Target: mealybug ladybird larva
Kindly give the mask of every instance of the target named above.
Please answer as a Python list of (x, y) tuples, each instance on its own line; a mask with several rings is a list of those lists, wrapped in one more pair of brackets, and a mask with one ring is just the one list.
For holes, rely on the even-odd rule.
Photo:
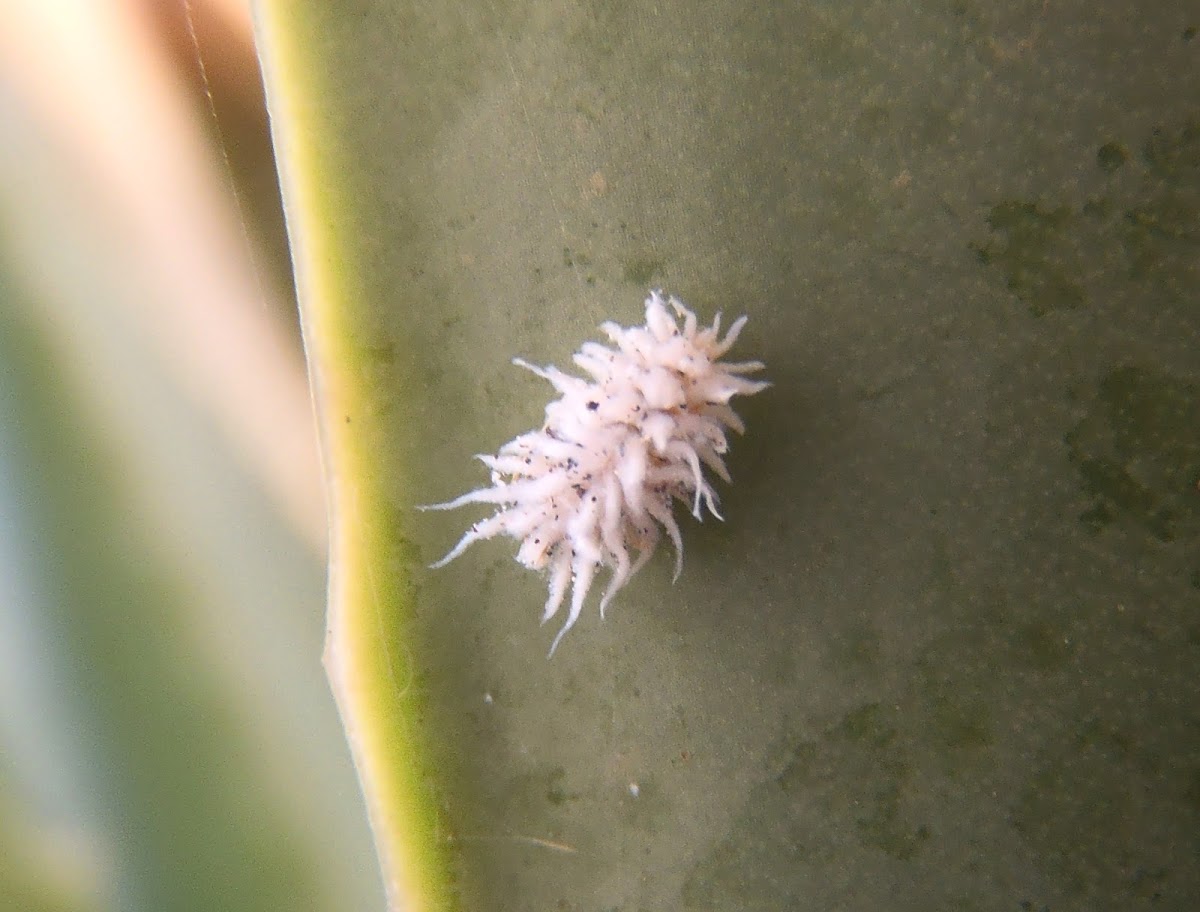
[(521, 541), (516, 559), (528, 569), (549, 571), (549, 593), (542, 619), (543, 624), (558, 612), (570, 584), (571, 600), (567, 620), (551, 645), (550, 656), (578, 618), (599, 567), (611, 568), (611, 578), (600, 602), (601, 617), (612, 598), (653, 555), (664, 528), (676, 551), (675, 579), (682, 569), (683, 545), (672, 507), (676, 500), (689, 504), (693, 515), (702, 520), (702, 506), (719, 519), (716, 494), (702, 473), (702, 463), (727, 483), (731, 480), (722, 457), (727, 450), (727, 429), (743, 434), (744, 425), (729, 403), (733, 396), (756, 394), (771, 384), (741, 376), (764, 369), (761, 361), (725, 362), (719, 360), (734, 344), (748, 318), (740, 317), (721, 339), (719, 312), (711, 327), (699, 327), (696, 315), (675, 297), (654, 289), (646, 300), (646, 325), (626, 328), (609, 321), (600, 327), (616, 348), (588, 341), (572, 359), (592, 380), (567, 375), (553, 366), (537, 367), (517, 358), (512, 362), (549, 381), (561, 396), (546, 407), (544, 427), (521, 435), (500, 448), (498, 454), (477, 456), (491, 471), (491, 487), (477, 489), (445, 503), (420, 508), (443, 511), (474, 503), (497, 504), (496, 514), (473, 525), (450, 552), (431, 567), (440, 568), (461, 555), (472, 543), (505, 534)]

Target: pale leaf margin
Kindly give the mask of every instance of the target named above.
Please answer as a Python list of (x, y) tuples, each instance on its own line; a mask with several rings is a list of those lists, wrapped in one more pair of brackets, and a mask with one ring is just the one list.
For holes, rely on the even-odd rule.
[(257, 0), (255, 23), (292, 250), (306, 353), (319, 428), (330, 521), (329, 599), (325, 663), (354, 759), (378, 853), (390, 909), (417, 912), (455, 908), (446, 843), (438, 830), (436, 801), (426, 777), (427, 755), (420, 724), (420, 699), (411, 683), (411, 663), (404, 642), (405, 618), (411, 616), (411, 596), (398, 568), (386, 558), (394, 536), (381, 487), (378, 454), (371, 452), (365, 429), (353, 418), (370, 414), (370, 391), (354, 368), (353, 320), (364, 300), (355, 247), (353, 191), (341, 178), (353, 164), (329, 123), (335, 95), (320, 79), (322, 34), (301, 5), (285, 0)]

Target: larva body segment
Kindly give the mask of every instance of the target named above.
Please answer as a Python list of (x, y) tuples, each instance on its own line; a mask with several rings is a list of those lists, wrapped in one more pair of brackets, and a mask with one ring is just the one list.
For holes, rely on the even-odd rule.
[(503, 446), (497, 454), (477, 457), (491, 470), (491, 485), (422, 509), (447, 510), (474, 503), (495, 504), (498, 512), (472, 526), (435, 568), (453, 561), (473, 543), (504, 534), (521, 541), (516, 560), (529, 569), (548, 571), (549, 581), (543, 623), (555, 615), (571, 592), (567, 619), (551, 645), (550, 655), (577, 619), (599, 568), (608, 568), (612, 575), (600, 602), (600, 613), (651, 557), (664, 529), (676, 550), (676, 578), (682, 568), (682, 536), (673, 515), (673, 501), (685, 502), (698, 520), (706, 509), (719, 519), (717, 495), (704, 476), (704, 466), (727, 483), (731, 480), (723, 459), (728, 447), (727, 430), (742, 434), (745, 427), (728, 403), (736, 395), (755, 395), (771, 384), (742, 376), (764, 369), (760, 361), (728, 363), (719, 360), (733, 345), (748, 319), (741, 316), (721, 339), (719, 313), (708, 328), (679, 299), (654, 289), (646, 300), (646, 324), (627, 328), (608, 321), (600, 327), (616, 348), (586, 342), (572, 360), (591, 380), (514, 359), (514, 363), (547, 380), (561, 396), (547, 405), (543, 428), (523, 434)]

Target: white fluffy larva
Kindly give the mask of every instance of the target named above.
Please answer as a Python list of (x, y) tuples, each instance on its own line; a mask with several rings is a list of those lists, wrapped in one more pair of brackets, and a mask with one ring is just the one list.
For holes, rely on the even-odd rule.
[(433, 569), (447, 565), (474, 543), (503, 533), (521, 541), (516, 559), (528, 569), (549, 571), (549, 591), (542, 622), (554, 616), (572, 588), (568, 618), (551, 645), (550, 656), (578, 618), (599, 568), (609, 568), (612, 575), (600, 602), (600, 613), (652, 555), (664, 529), (676, 551), (675, 579), (682, 569), (683, 541), (673, 514), (674, 500), (683, 501), (700, 520), (703, 505), (718, 519), (717, 495), (704, 476), (702, 464), (726, 482), (731, 480), (722, 457), (727, 450), (727, 429), (742, 433), (745, 426), (729, 404), (733, 396), (755, 394), (771, 384), (741, 376), (764, 369), (762, 362), (724, 362), (719, 360), (734, 344), (748, 318), (737, 319), (721, 339), (719, 313), (710, 327), (699, 327), (696, 315), (678, 299), (654, 289), (646, 300), (646, 325), (626, 328), (608, 321), (600, 327), (616, 347), (586, 342), (572, 360), (591, 380), (568, 375), (552, 366), (539, 368), (518, 358), (513, 362), (548, 380), (561, 395), (546, 407), (543, 428), (517, 436), (494, 455), (477, 456), (491, 471), (491, 487), (477, 489), (448, 502), (420, 508), (443, 511), (474, 503), (496, 504), (496, 514), (475, 524)]

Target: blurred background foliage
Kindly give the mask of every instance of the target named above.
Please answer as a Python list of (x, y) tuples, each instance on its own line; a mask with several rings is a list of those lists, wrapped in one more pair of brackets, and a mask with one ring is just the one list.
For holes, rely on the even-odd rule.
[(325, 592), (325, 519), (314, 430), (291, 288), (290, 267), (248, 7), (236, 0), (197, 0), (189, 5), (137, 0), (31, 3), (0, 3), (0, 585), (0, 910), (153, 909), (157, 910), (382, 908), (382, 893), (358, 790), (320, 662)]

